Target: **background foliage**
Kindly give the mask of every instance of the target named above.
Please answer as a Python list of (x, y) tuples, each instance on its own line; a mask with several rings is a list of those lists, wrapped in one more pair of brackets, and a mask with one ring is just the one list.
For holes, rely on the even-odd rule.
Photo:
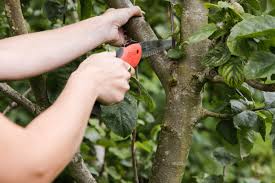
[[(273, 122), (275, 94), (263, 92), (254, 89), (243, 83), (246, 79), (256, 79), (265, 83), (274, 83), (274, 71), (275, 45), (274, 41), (275, 29), (275, 0), (267, 0), (211, 1), (206, 3), (206, 7), (210, 9), (209, 24), (197, 32), (184, 43), (179, 42), (179, 28), (181, 7), (176, 1), (173, 5), (175, 17), (175, 32), (171, 33), (168, 9), (169, 1), (157, 0), (137, 0), (134, 2), (144, 10), (146, 19), (154, 29), (159, 37), (165, 39), (172, 36), (177, 39), (177, 47), (169, 52), (169, 57), (176, 60), (184, 56), (184, 44), (192, 44), (208, 38), (212, 41), (212, 48), (202, 61), (203, 65), (215, 70), (226, 83), (216, 82), (207, 82), (202, 93), (204, 108), (214, 112), (225, 113), (233, 115), (228, 119), (206, 118), (198, 123), (194, 132), (193, 143), (189, 157), (187, 167), (182, 182), (206, 183), (210, 182), (269, 183), (275, 180), (275, 166), (272, 149), (272, 143), (275, 138), (275, 127), (271, 127)], [(99, 119), (91, 118), (81, 148), (82, 154), (91, 171), (95, 176), (99, 183), (132, 182), (133, 176), (130, 151), (131, 139), (130, 134), (133, 128), (137, 125), (137, 160), (141, 182), (148, 182), (154, 153), (156, 149), (158, 133), (165, 104), (165, 93), (159, 81), (145, 59), (139, 67), (139, 82), (131, 80), (132, 90), (124, 102), (117, 107), (113, 108), (103, 107), (103, 116)], [(23, 11), (30, 32), (42, 31), (56, 28), (103, 13), (107, 7), (103, 0), (21, 0)], [(54, 101), (64, 86), (69, 75), (77, 66), (91, 52), (83, 56), (73, 63), (47, 74), (47, 78), (50, 100)], [(19, 106), (6, 115), (20, 125), (26, 126), (33, 117)], [(0, 1), (0, 38), (10, 37), (10, 33), (3, 9), (2, 1)], [(21, 93), (27, 90), (29, 84), (23, 80), (9, 83)], [(0, 107), (2, 111), (12, 102), (1, 94)], [(120, 125), (112, 122), (114, 114), (126, 116)], [(72, 182), (66, 178), (66, 170), (55, 182)], [(93, 52), (115, 49), (108, 45), (104, 45)], [(125, 110), (130, 104), (132, 113), (125, 114)], [(32, 93), (28, 96), (33, 99)], [(140, 101), (138, 104), (134, 98)], [(275, 142), (273, 146), (275, 150)]]

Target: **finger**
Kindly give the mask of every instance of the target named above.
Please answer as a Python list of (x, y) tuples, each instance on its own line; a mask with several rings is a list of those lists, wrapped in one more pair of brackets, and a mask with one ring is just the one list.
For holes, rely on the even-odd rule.
[(111, 45), (116, 46), (120, 46), (124, 45), (126, 41), (124, 32), (121, 27), (120, 29), (119, 27), (119, 32), (118, 33), (119, 37), (118, 40), (114, 41), (116, 42), (111, 42)]
[(123, 62), (124, 67), (126, 68), (128, 72), (130, 72), (132, 76), (135, 74), (135, 70), (131, 65), (126, 62), (122, 60)]
[(120, 17), (119, 20), (119, 26), (121, 26), (127, 23), (130, 18), (134, 16), (142, 16), (142, 14), (141, 10), (138, 6), (134, 6), (134, 7), (119, 9), (118, 10), (118, 17)]
[(111, 12), (115, 10), (114, 8), (110, 8), (106, 10), (104, 14)]
[(103, 52), (96, 54), (101, 56), (104, 57), (116, 57), (116, 52), (112, 51), (113, 52)]
[(139, 6), (135, 6), (130, 8), (132, 12), (132, 16), (142, 16), (142, 11), (140, 7)]

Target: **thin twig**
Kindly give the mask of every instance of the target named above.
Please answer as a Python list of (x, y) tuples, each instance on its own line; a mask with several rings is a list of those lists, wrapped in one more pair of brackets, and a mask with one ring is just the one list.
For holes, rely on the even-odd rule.
[(0, 83), (0, 91), (5, 95), (10, 98), (18, 104), (22, 105), (25, 108), (29, 111), (34, 114), (37, 114), (39, 111), (39, 107), (33, 103), (28, 99), (15, 90), (7, 84), (5, 83)]
[[(3, 115), (5, 115), (13, 109), (17, 107), (18, 105), (16, 102), (12, 101), (5, 109), (3, 112)], [(27, 89), (22, 95), (23, 97), (27, 97), (27, 95), (31, 92), (31, 88)]]
[[(135, 128), (132, 133), (131, 146), (132, 162), (133, 169), (134, 173), (134, 181), (135, 183), (139, 183), (138, 170), (136, 156), (136, 151), (135, 147), (136, 137), (137, 132)], [(138, 66), (136, 69), (136, 76), (137, 80), (139, 80), (138, 73)], [(139, 105), (139, 101), (137, 101), (137, 105)], [(140, 89), (138, 92), (140, 93)]]
[(223, 166), (223, 175), (222, 173), (223, 178), (223, 182), (224, 182), (226, 171), (226, 166)]
[(252, 87), (259, 90), (269, 92), (275, 92), (275, 84), (263, 84), (255, 80), (247, 80), (246, 83)]
[(205, 109), (203, 109), (202, 108), (201, 113), (200, 115), (201, 119), (207, 117), (213, 117), (218, 118), (227, 119), (233, 116), (232, 115), (232, 114), (217, 113), (215, 112), (209, 111)]
[(171, 27), (172, 41), (172, 48), (175, 48), (176, 44), (175, 36), (174, 33), (175, 35), (174, 24), (174, 12), (173, 14), (174, 5), (172, 1), (170, 1), (170, 6), (168, 6), (168, 8), (170, 15)]
[(132, 133), (131, 148), (132, 158), (132, 162), (134, 174), (134, 181), (135, 183), (139, 183), (138, 172), (137, 164), (136, 155), (135, 143), (136, 139), (136, 129), (134, 129)]

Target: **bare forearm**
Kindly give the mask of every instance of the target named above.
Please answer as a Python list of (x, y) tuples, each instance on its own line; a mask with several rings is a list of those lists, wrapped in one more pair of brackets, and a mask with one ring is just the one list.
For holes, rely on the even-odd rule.
[(108, 34), (106, 30), (105, 24), (101, 17), (96, 17), (81, 22), (53, 30), (35, 33), (8, 38), (0, 41), (0, 59), (1, 63), (0, 72), (0, 79), (19, 79), (34, 76), (46, 72), (63, 65), (87, 52), (108, 40)]
[(33, 152), (38, 152), (37, 161), (39, 165), (46, 166), (47, 173), (46, 178), (50, 178), (56, 176), (65, 166), (71, 159), (74, 154), (77, 150), (81, 142), (89, 117), (93, 105), (96, 99), (96, 91), (92, 97), (91, 94), (91, 87), (73, 79), (70, 79), (66, 87), (56, 102), (46, 111), (34, 120), (32, 122), (26, 129), (31, 141), (32, 147), (37, 148), (37, 151), (34, 148)]

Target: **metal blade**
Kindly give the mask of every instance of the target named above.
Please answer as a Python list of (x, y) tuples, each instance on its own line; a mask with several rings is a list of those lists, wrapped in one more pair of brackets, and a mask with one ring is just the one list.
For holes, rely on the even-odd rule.
[(140, 43), (142, 47), (142, 58), (148, 57), (156, 54), (168, 49), (172, 47), (172, 40), (156, 40), (152, 41), (147, 41)]

